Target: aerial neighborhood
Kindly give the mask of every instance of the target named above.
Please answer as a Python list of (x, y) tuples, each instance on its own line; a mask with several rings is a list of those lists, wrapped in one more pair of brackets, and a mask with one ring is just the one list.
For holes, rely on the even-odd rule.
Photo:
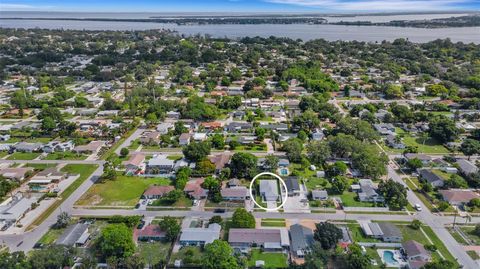
[(31, 267), (4, 267), (9, 268), (334, 268), (469, 268), (480, 268), (480, 101), (479, 46), (442, 40), (419, 44), (404, 39), (374, 43), (315, 40), (305, 41), (274, 37), (230, 39), (194, 36), (186, 37), (167, 31), (77, 31), (1, 28), (0, 36), (0, 260), (25, 252), (24, 263)]

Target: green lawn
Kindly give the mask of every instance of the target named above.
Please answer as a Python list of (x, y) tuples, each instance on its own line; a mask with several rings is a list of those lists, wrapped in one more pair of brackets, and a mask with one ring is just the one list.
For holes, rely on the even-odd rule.
[(328, 182), (326, 179), (322, 178), (311, 177), (304, 181), (306, 186), (309, 191), (317, 189), (324, 189), (327, 187), (328, 183)]
[(460, 226), (460, 228), (469, 239), (473, 241), (476, 245), (480, 245), (480, 237), (479, 237), (473, 233), (473, 230), (476, 229), (472, 226)]
[(0, 158), (2, 158), (8, 155), (8, 152), (6, 151), (0, 151)]
[(433, 154), (445, 154), (449, 153), (448, 149), (446, 148), (440, 143), (434, 139), (432, 138), (428, 138), (423, 144), (423, 138), (413, 137), (409, 135), (405, 135), (402, 140), (405, 145), (407, 146), (411, 146), (418, 147), (418, 153)]
[(200, 248), (198, 247), (190, 246), (188, 247), (184, 247), (180, 249), (178, 253), (172, 253), (169, 264), (173, 264), (175, 260), (180, 259), (178, 260), (182, 260), (183, 265), (200, 265), (202, 264), (203, 254)]
[(447, 229), (457, 242), (462, 245), (468, 245), (468, 244), (462, 236), (455, 230), (451, 228), (447, 228)]
[(366, 237), (363, 232), (359, 224), (355, 223), (350, 223), (352, 224), (347, 224), (347, 226), (351, 232), (352, 237), (354, 242), (369, 242), (373, 243), (382, 242), (379, 240), (374, 238)]
[(162, 261), (165, 262), (169, 252), (171, 246), (171, 242), (138, 242), (138, 246), (137, 250), (141, 258), (143, 259), (145, 263), (150, 264), (157, 264)]
[(285, 227), (286, 224), (284, 219), (270, 219), (266, 218), (268, 219), (262, 219), (261, 224), (262, 227)]
[(287, 268), (287, 258), (285, 254), (279, 253), (275, 253), (261, 252), (261, 250), (257, 249), (253, 249), (250, 254), (250, 256), (248, 262), (248, 266), (251, 267), (255, 267), (255, 262), (259, 260), (263, 260), (265, 263), (265, 268)]
[(342, 201), (343, 206), (346, 207), (375, 207), (375, 203), (357, 201), (357, 194), (353, 192), (347, 191), (346, 190), (343, 194), (338, 196)]
[(55, 152), (47, 155), (44, 159), (47, 160), (83, 160), (87, 158), (87, 156), (86, 155), (78, 154), (71, 152)]
[(98, 183), (92, 186), (77, 202), (78, 205), (88, 205), (111, 206), (135, 206), (143, 192), (151, 185), (169, 185), (172, 180), (165, 178), (153, 178), (133, 177), (121, 175), (118, 175), (116, 180), (111, 181), (107, 181), (103, 183)]
[(164, 206), (183, 207), (191, 207), (193, 203), (194, 202), (190, 199), (184, 196), (181, 196), (176, 202), (172, 204), (168, 203), (164, 200), (157, 200), (153, 202), (152, 206)]
[(66, 229), (56, 229), (50, 228), (47, 233), (43, 235), (41, 239), (37, 242), (39, 243), (46, 244), (53, 244), (62, 234), (65, 230)]
[(61, 203), (71, 195), (97, 168), (97, 165), (89, 164), (91, 165), (81, 164), (68, 164), (61, 169), (61, 171), (66, 172), (70, 174), (79, 174), (80, 176), (63, 191), (59, 196), (60, 199), (58, 199), (46, 210), (29, 226), (27, 230), (35, 227), (39, 225), (50, 216), (50, 215), (55, 209), (59, 207)]
[(10, 160), (31, 160), (36, 159), (39, 155), (40, 157), (40, 153), (36, 153), (20, 152), (14, 152), (14, 153), (10, 155), (7, 159)]
[(456, 260), (449, 251), (443, 243), (438, 237), (432, 229), (428, 226), (424, 226), (422, 227), (425, 232), (432, 241), (433, 243), (437, 248), (439, 252), (441, 252), (445, 259), (449, 260), (457, 264)]

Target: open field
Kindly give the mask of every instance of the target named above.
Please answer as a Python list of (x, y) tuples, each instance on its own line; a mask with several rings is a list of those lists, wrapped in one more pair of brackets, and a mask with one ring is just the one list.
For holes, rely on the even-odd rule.
[(103, 183), (96, 183), (77, 201), (77, 205), (120, 206), (135, 206), (143, 193), (150, 185), (169, 185), (171, 181), (165, 178), (153, 178), (135, 177), (120, 175), (118, 175), (116, 180), (111, 181), (107, 181)]

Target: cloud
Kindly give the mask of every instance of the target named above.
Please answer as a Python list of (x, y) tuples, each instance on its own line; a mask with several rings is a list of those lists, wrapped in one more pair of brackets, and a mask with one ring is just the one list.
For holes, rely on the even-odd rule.
[(45, 10), (50, 9), (53, 7), (51, 6), (37, 6), (25, 4), (5, 3), (0, 3), (0, 11), (26, 11)]
[(406, 11), (437, 10), (455, 9), (459, 8), (458, 4), (468, 3), (468, 0), (387, 0), (383, 1), (379, 0), (362, 0), (358, 1), (348, 0), (263, 0), (267, 2), (281, 4), (286, 4), (309, 7), (324, 8), (333, 10), (354, 11)]

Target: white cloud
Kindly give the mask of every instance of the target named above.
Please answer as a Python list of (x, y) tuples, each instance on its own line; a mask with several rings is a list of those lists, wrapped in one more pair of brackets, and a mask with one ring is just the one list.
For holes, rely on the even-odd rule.
[(26, 11), (45, 10), (50, 9), (53, 7), (51, 6), (37, 6), (25, 4), (4, 3), (0, 3), (0, 11)]
[(345, 1), (337, 0), (263, 0), (272, 3), (287, 4), (310, 7), (324, 8), (333, 10), (356, 11), (407, 11), (436, 10), (455, 9), (457, 4), (469, 2), (466, 0), (384, 0), (386, 1), (376, 0)]

